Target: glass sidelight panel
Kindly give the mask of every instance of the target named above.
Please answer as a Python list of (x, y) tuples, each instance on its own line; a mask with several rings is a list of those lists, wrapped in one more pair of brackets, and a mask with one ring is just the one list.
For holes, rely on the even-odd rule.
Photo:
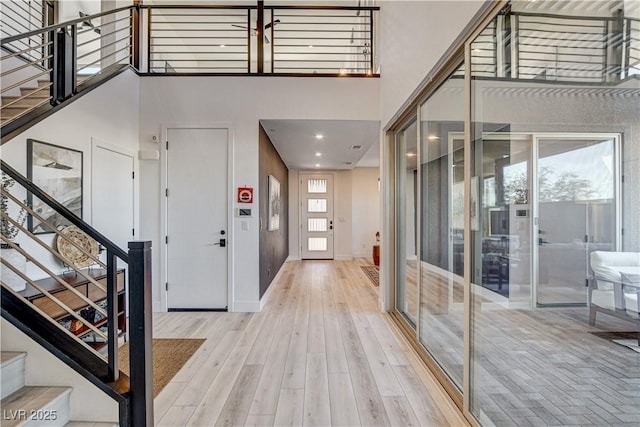
[(460, 79), (450, 78), (421, 106), (421, 155), (420, 168), (421, 174), (420, 239), (421, 249), (420, 254), (421, 288), (419, 340), (444, 370), (458, 388), (462, 389), (463, 383), (464, 265), (464, 142), (463, 138), (464, 124), (464, 88)]
[(537, 305), (564, 304), (587, 304), (586, 278), (589, 274), (588, 269), (590, 253), (594, 251), (614, 251), (616, 246), (615, 149), (615, 140), (611, 138), (589, 138), (567, 137), (563, 138), (541, 137), (538, 141), (538, 212), (539, 224), (537, 232), (538, 266)]
[(327, 180), (325, 179), (308, 179), (308, 188), (307, 193), (327, 193)]
[(327, 230), (327, 219), (325, 218), (309, 218), (308, 221), (308, 231), (311, 232), (326, 232)]
[(418, 174), (417, 167), (417, 124), (414, 120), (410, 125), (396, 135), (396, 192), (397, 196), (396, 213), (396, 234), (397, 238), (396, 249), (396, 309), (413, 325), (417, 325), (418, 302), (418, 272), (416, 230), (417, 224), (417, 178)]
[(530, 135), (498, 134), (487, 134), (482, 141), (476, 143), (477, 166), (481, 160), (481, 170), (477, 170), (478, 177), (474, 179), (472, 191), (481, 191), (482, 195), (479, 199), (479, 220), (476, 226), (481, 254), (478, 260), (479, 274), (475, 281), (497, 298), (502, 297), (511, 302), (523, 301), (527, 304), (531, 302), (532, 224), (532, 208), (533, 204), (531, 188), (532, 160), (532, 143)]
[(327, 199), (308, 199), (308, 212), (311, 213), (323, 213), (327, 212)]
[(327, 238), (308, 238), (308, 251), (326, 251), (327, 249)]

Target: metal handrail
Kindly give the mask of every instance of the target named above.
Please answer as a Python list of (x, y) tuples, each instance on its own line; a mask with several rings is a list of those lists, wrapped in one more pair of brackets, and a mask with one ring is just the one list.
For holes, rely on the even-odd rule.
[(46, 27), (21, 34), (0, 39), (0, 46), (14, 41), (53, 31), (90, 20), (104, 16), (135, 8), (137, 6), (127, 6), (91, 15), (52, 25)]

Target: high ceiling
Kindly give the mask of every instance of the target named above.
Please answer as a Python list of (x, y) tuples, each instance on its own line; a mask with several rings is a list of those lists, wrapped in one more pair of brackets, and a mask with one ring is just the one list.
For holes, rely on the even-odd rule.
[(281, 157), (289, 169), (300, 170), (347, 170), (357, 166), (364, 167), (377, 167), (379, 163), (379, 141), (380, 123), (376, 121), (336, 120), (261, 120), (260, 122)]

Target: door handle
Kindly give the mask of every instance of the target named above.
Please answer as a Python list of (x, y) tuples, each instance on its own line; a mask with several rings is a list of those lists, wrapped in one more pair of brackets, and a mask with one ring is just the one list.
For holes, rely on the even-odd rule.
[(219, 245), (221, 247), (226, 247), (226, 239), (222, 238), (219, 241), (219, 243), (215, 243), (212, 245)]

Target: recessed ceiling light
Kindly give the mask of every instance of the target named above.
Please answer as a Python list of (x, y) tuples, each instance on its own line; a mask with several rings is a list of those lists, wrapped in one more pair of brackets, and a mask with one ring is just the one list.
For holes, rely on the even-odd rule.
[(407, 153), (406, 154), (407, 157), (412, 157), (416, 156), (416, 153), (409, 152)]
[(221, 48), (225, 48), (227, 46), (223, 44), (220, 45)]
[(313, 45), (309, 45), (309, 48), (313, 48), (314, 46)]
[(315, 164), (315, 167), (320, 167), (320, 164)]
[(323, 139), (324, 137), (324, 135), (322, 134), (316, 134), (315, 137), (317, 139)]
[(438, 136), (434, 135), (430, 135), (429, 137), (428, 135), (428, 140), (438, 140), (441, 138)]
[(346, 75), (347, 73), (346, 69), (342, 68), (341, 68), (339, 72), (340, 75)]
[(315, 155), (317, 157), (321, 157), (322, 155), (322, 153), (320, 152), (316, 152)]

